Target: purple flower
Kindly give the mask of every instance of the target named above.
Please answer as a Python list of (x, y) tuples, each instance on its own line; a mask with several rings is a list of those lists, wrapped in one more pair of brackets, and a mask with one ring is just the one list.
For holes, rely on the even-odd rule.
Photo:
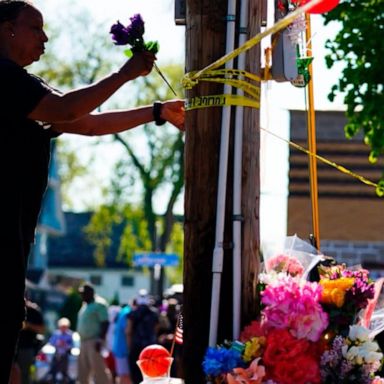
[(118, 21), (117, 22), (117, 23), (112, 25), (110, 32), (112, 34), (112, 38), (115, 44), (118, 45), (125, 45), (129, 43), (129, 34), (126, 28)]
[(128, 57), (135, 52), (149, 51), (155, 54), (158, 52), (159, 46), (157, 41), (153, 41), (145, 42), (143, 37), (145, 30), (144, 26), (144, 22), (140, 14), (134, 14), (130, 19), (131, 23), (126, 27), (118, 21), (116, 24), (112, 25), (110, 32), (112, 35), (112, 39), (116, 45), (130, 45), (131, 47), (127, 52)]
[(135, 40), (139, 39), (143, 39), (142, 38), (145, 31), (144, 26), (144, 22), (140, 14), (136, 14), (130, 18), (131, 22), (131, 23), (128, 27), (127, 25), (127, 30), (130, 35), (131, 38)]
[(110, 32), (113, 40), (116, 45), (124, 45), (128, 44), (132, 46), (136, 51), (144, 50), (144, 44), (143, 35), (145, 31), (144, 26), (144, 22), (140, 14), (136, 14), (130, 18), (131, 24), (126, 27), (118, 21), (116, 24), (112, 25)]

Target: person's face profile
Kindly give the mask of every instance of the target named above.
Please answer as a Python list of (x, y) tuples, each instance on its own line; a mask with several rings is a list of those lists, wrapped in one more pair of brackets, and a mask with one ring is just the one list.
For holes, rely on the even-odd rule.
[(20, 13), (13, 24), (13, 43), (19, 64), (25, 66), (30, 64), (35, 61), (39, 60), (40, 56), (44, 53), (45, 47), (45, 43), (49, 40), (43, 29), (43, 17), (39, 11), (33, 8), (28, 7), (21, 10)]

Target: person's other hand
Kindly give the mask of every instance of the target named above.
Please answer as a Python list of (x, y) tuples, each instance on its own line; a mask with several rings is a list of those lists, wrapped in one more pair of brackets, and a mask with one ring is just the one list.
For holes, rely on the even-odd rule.
[(163, 119), (169, 122), (175, 126), (182, 131), (184, 131), (185, 113), (185, 101), (180, 99), (173, 99), (175, 100), (163, 101), (160, 116)]
[(132, 57), (123, 65), (119, 72), (121, 74), (125, 76), (127, 81), (132, 80), (140, 76), (144, 76), (148, 75), (151, 71), (154, 65), (154, 61), (156, 60), (156, 56), (152, 53), (147, 51), (140, 52), (134, 53)]

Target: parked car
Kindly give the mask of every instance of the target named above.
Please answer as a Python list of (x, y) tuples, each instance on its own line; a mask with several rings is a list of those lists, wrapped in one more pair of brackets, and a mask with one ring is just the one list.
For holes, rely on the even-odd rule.
[(78, 332), (73, 332), (73, 346), (70, 352), (68, 368), (69, 382), (62, 377), (58, 376), (54, 382), (52, 380), (49, 376), (49, 373), (55, 352), (55, 348), (52, 344), (47, 343), (42, 347), (36, 357), (35, 364), (33, 372), (33, 382), (36, 384), (52, 384), (61, 383), (72, 384), (76, 382), (77, 376), (77, 363), (78, 357), (80, 353), (80, 338)]

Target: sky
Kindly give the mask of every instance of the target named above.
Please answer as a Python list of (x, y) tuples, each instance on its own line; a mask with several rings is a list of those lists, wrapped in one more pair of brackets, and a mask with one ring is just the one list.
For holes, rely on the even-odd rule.
[(71, 13), (71, 7), (89, 11), (94, 18), (95, 22), (100, 23), (105, 26), (106, 33), (108, 33), (111, 25), (118, 20), (125, 25), (129, 24), (129, 18), (135, 14), (140, 13), (145, 23), (145, 38), (148, 40), (158, 40), (160, 46), (160, 50), (157, 56), (159, 63), (174, 61), (178, 62), (184, 60), (184, 35), (185, 27), (176, 25), (174, 21), (174, 0), (34, 0), (34, 2), (42, 12), (46, 20), (54, 23), (65, 22)]
[[(160, 50), (157, 56), (159, 66), (168, 63), (178, 63), (184, 66), (185, 54), (185, 26), (176, 25), (174, 18), (174, 0), (34, 0), (35, 4), (42, 12), (46, 20), (51, 23), (65, 23), (71, 15), (71, 7), (79, 7), (90, 12), (94, 21), (105, 27), (106, 33), (109, 33), (110, 26), (118, 20), (124, 24), (129, 24), (129, 18), (136, 13), (141, 14), (145, 23), (145, 40), (157, 40), (160, 46)], [(83, 178), (76, 181), (71, 188), (75, 210), (81, 211), (100, 200), (99, 185), (107, 186), (109, 181), (109, 174), (115, 158), (114, 154), (118, 157), (120, 148), (111, 144), (95, 147), (93, 139), (77, 137), (71, 140), (76, 150), (83, 159), (93, 158), (93, 166), (94, 170), (88, 178)], [(328, 100), (327, 95), (339, 76), (340, 68), (326, 69), (324, 62), (324, 58), (326, 51), (324, 47), (325, 40), (334, 36), (337, 30), (337, 25), (323, 27), (321, 15), (311, 15), (313, 58), (313, 80), (315, 95), (315, 108), (321, 110), (329, 109), (336, 110), (343, 108), (342, 100), (338, 99), (332, 103)], [(262, 123), (266, 127), (283, 136), (288, 134), (288, 109), (305, 109), (305, 91), (301, 88), (296, 88), (288, 82), (282, 83), (271, 81), (264, 85), (264, 104), (267, 110), (267, 116)], [(281, 189), (275, 180), (267, 180), (266, 175), (270, 174), (269, 169), (271, 163), (276, 163), (276, 157), (265, 162), (264, 172), (265, 186), (265, 191), (273, 191), (280, 190), (284, 193), (284, 180)], [(181, 213), (183, 209), (183, 202), (179, 201), (177, 210)], [(284, 156), (285, 151), (277, 151)]]

